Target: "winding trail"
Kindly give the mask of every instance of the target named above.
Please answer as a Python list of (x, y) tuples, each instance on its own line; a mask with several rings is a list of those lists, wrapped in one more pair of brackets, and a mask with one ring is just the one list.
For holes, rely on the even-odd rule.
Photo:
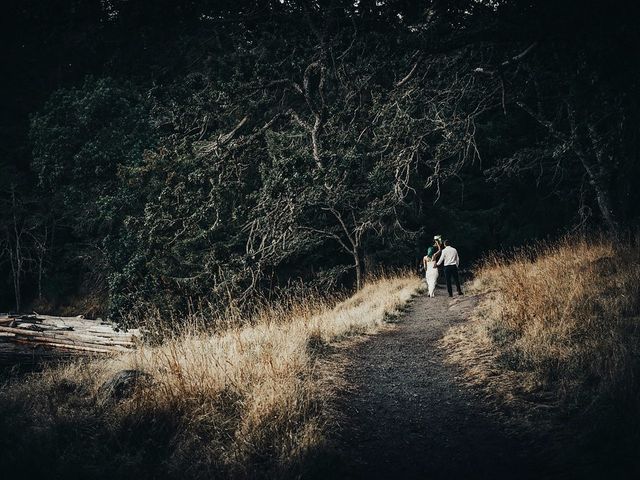
[(496, 479), (505, 478), (550, 478), (556, 476), (544, 471), (544, 464), (537, 456), (536, 440), (508, 429), (481, 398), (458, 380), (459, 371), (444, 362), (444, 354), (438, 347), (438, 343), (449, 327), (464, 320), (477, 303), (475, 297), (455, 297), (451, 300), (441, 288), (436, 299), (421, 295), (413, 300), (395, 328), (362, 342), (348, 355), (353, 359), (345, 372), (350, 385), (340, 396), (337, 407), (344, 413), (341, 429), (334, 440), (338, 453), (332, 471), (336, 478)]

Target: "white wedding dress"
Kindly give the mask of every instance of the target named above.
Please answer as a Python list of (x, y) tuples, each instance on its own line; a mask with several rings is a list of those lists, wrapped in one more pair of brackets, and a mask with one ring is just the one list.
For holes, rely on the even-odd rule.
[(434, 293), (438, 276), (438, 270), (436, 267), (436, 261), (428, 261), (427, 264), (427, 268), (425, 273), (425, 277), (428, 288), (428, 293), (429, 297), (435, 297)]

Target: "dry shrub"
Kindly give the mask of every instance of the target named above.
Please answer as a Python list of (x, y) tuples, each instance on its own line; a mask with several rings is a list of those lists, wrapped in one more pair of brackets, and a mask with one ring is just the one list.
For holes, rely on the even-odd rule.
[[(519, 252), (509, 258), (490, 257), (477, 270), (472, 289), (483, 296), (474, 323), (463, 330), (451, 331), (446, 343), (455, 351), (458, 363), (471, 355), (482, 355), (486, 361), (476, 364), (480, 371), (474, 372), (483, 379), (478, 383), (492, 383), (505, 396), (514, 395), (514, 390), (552, 392), (566, 406), (589, 406), (615, 399), (616, 403), (637, 402), (637, 376), (640, 372), (638, 349), (640, 314), (640, 250), (629, 245), (613, 245), (604, 239), (592, 241), (568, 237), (555, 244), (542, 244)], [(516, 373), (517, 377), (508, 374), (495, 381), (500, 371)], [(466, 344), (468, 354), (461, 353), (461, 344)]]
[[(213, 476), (247, 477), (296, 476), (306, 456), (322, 444), (336, 385), (334, 373), (321, 368), (319, 360), (331, 344), (355, 334), (375, 331), (391, 315), (396, 315), (421, 285), (420, 279), (407, 276), (377, 279), (352, 297), (340, 303), (312, 298), (293, 304), (271, 305), (241, 326), (238, 319), (230, 319), (228, 328), (211, 333), (194, 326), (154, 347), (146, 346), (122, 357), (75, 363), (43, 372), (5, 386), (0, 393), (2, 411), (0, 448), (11, 465), (21, 465), (35, 475), (45, 473), (90, 476), (209, 478)], [(104, 404), (98, 401), (99, 386), (122, 369), (142, 370), (152, 375), (154, 381), (152, 387), (139, 389), (133, 397), (124, 401)]]

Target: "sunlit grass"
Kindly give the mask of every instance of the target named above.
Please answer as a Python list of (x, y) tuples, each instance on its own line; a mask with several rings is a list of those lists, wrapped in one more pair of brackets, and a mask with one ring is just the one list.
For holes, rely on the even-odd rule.
[[(7, 461), (38, 473), (134, 476), (136, 471), (145, 477), (172, 476), (209, 478), (213, 475), (244, 477), (279, 475), (295, 476), (305, 457), (323, 443), (339, 372), (328, 370), (320, 361), (333, 344), (357, 334), (375, 332), (389, 317), (397, 314), (422, 285), (420, 279), (408, 275), (374, 280), (352, 297), (340, 303), (312, 296), (287, 307), (276, 305), (263, 309), (251, 319), (227, 318), (228, 328), (214, 333), (193, 327), (155, 347), (145, 346), (125, 356), (68, 365), (5, 386), (0, 393), (0, 406), (3, 410), (0, 446)], [(153, 376), (153, 383), (123, 402), (99, 403), (99, 387), (117, 372), (126, 369), (142, 370)]]
[(637, 401), (637, 379), (640, 372), (639, 348), (640, 332), (640, 254), (639, 248), (621, 244), (612, 245), (606, 240), (589, 240), (570, 238), (555, 244), (544, 244), (520, 252), (508, 258), (493, 257), (487, 259), (477, 270), (471, 290), (484, 296), (474, 322), (451, 331), (445, 342), (457, 363), (468, 364), (467, 375), (471, 381), (487, 385), (507, 399), (513, 399), (523, 393), (549, 392), (564, 406), (588, 406), (612, 401), (619, 404)]

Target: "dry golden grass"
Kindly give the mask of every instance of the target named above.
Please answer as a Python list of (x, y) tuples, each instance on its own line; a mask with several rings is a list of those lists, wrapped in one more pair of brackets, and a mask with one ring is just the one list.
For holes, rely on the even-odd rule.
[[(236, 326), (212, 333), (193, 328), (155, 347), (144, 347), (126, 356), (73, 364), (53, 369), (7, 385), (0, 392), (0, 406), (2, 410), (0, 449), (9, 463), (40, 473), (92, 476), (209, 478), (218, 475), (237, 477), (274, 476), (294, 476), (307, 455), (322, 444), (336, 382), (335, 373), (319, 367), (321, 358), (330, 345), (352, 335), (376, 331), (389, 316), (396, 315), (421, 286), (420, 279), (408, 276), (377, 279), (352, 297), (340, 303), (311, 298), (292, 306), (267, 308), (243, 326), (235, 319), (227, 323)], [(100, 404), (98, 388), (117, 372), (125, 369), (141, 370), (153, 375), (153, 386), (139, 390), (132, 398), (122, 402)]]
[(637, 379), (640, 372), (639, 347), (640, 329), (640, 252), (637, 247), (611, 244), (604, 240), (590, 241), (570, 238), (553, 245), (542, 245), (522, 251), (509, 258), (488, 258), (477, 270), (471, 291), (481, 295), (481, 303), (472, 322), (449, 332), (443, 344), (451, 352), (452, 360), (466, 369), (467, 378), (510, 403), (528, 401), (555, 400), (559, 405), (582, 408), (607, 403), (623, 404), (636, 403), (638, 399)]

